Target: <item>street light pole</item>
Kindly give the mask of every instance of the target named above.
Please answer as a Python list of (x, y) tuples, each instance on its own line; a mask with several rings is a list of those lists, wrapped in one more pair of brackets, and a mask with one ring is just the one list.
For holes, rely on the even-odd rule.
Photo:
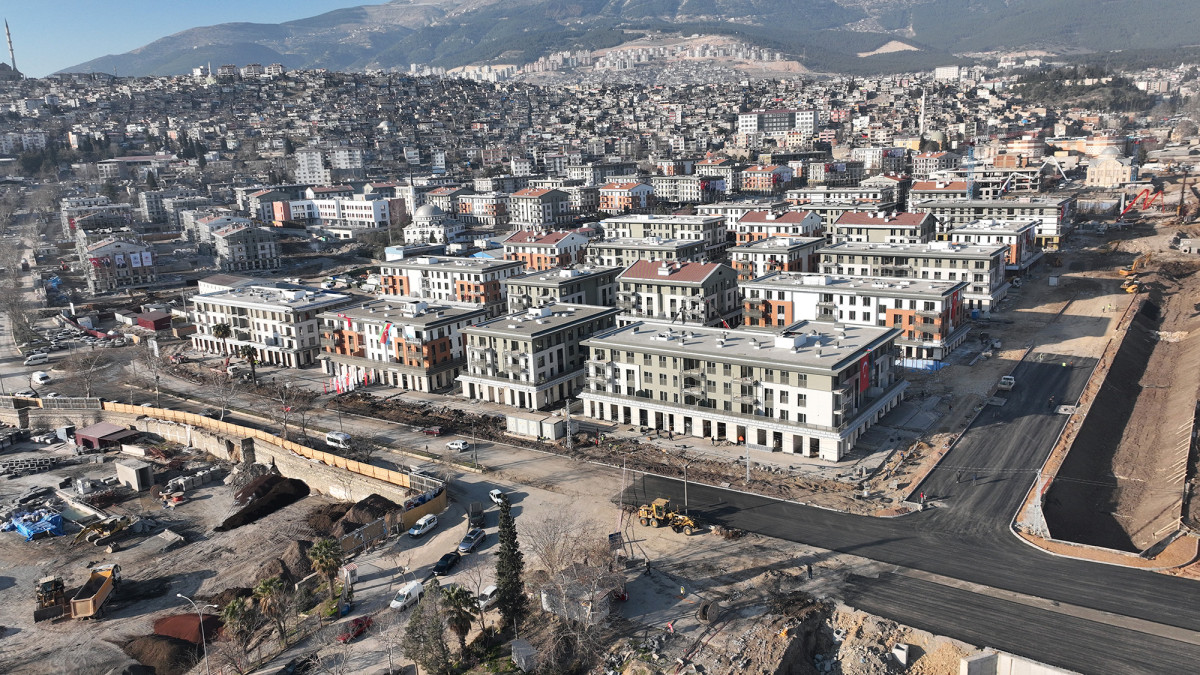
[[(194, 601), (181, 593), (177, 593), (177, 597), (187, 600), (194, 608), (198, 616), (204, 656), (206, 675), (211, 675), (211, 671), (209, 665), (206, 640), (204, 635), (203, 616), (201, 609)], [(216, 606), (207, 604), (203, 607), (214, 607)]]

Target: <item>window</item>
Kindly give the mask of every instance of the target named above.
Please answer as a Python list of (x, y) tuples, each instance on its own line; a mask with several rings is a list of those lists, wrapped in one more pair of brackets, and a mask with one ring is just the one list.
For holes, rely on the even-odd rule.
[(790, 392), (787, 390), (781, 390), (779, 393), (779, 400), (780, 404), (787, 404), (789, 401), (789, 396)]
[(799, 407), (806, 407), (806, 394), (798, 393), (796, 397), (796, 405)]

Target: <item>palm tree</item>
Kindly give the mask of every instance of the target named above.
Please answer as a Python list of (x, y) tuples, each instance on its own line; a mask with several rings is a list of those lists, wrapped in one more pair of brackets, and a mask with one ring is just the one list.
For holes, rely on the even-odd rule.
[(257, 360), (255, 347), (251, 345), (242, 345), (238, 351), (238, 355), (246, 359), (249, 365), (251, 373), (252, 383), (257, 386), (256, 366)]
[(447, 621), (450, 630), (457, 636), (460, 646), (460, 656), (466, 653), (466, 638), (471, 628), (474, 617), (478, 610), (478, 606), (475, 598), (465, 587), (459, 586), (441, 589), (445, 600), (445, 606), (448, 612)]
[(335, 600), (334, 581), (344, 561), (342, 548), (338, 542), (332, 539), (324, 539), (315, 543), (308, 552), (308, 556), (312, 564), (314, 570), (324, 576), (327, 582), (330, 600)]
[(285, 598), (285, 588), (281, 579), (277, 575), (260, 581), (253, 590), (253, 597), (257, 603), (260, 612), (274, 622), (279, 633), (282, 644), (287, 645), (287, 636), (285, 620), (286, 613)]
[(225, 363), (226, 368), (228, 367), (229, 357), (230, 356), (228, 347), (227, 340), (232, 334), (232, 329), (229, 323), (219, 323), (212, 326), (212, 335), (222, 341), (223, 345), (223, 349), (226, 356)]

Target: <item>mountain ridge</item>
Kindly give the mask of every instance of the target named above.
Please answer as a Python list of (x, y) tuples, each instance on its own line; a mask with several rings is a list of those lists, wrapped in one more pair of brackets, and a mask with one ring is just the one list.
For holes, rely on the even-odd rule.
[[(1192, 43), (1200, 30), (1200, 4), (1192, 0), (793, 0), (443, 0), (411, 1), (397, 0), (383, 4), (349, 7), (277, 24), (231, 23), (187, 29), (125, 53), (102, 56), (59, 72), (117, 72), (123, 75), (178, 75), (209, 61), (224, 63), (280, 62), (290, 69), (325, 68), (333, 70), (406, 69), (411, 62), (449, 67), (493, 61), (502, 54), (516, 54), (520, 64), (558, 50), (612, 48), (648, 31), (726, 35), (792, 55), (803, 54), (806, 67), (819, 72), (897, 72), (957, 61), (956, 53), (1037, 48), (1070, 52), (1146, 47), (1168, 47)], [(858, 57), (895, 38), (920, 47), (920, 51)], [(1169, 23), (1145, 21), (1147, 13), (1173, 17)]]

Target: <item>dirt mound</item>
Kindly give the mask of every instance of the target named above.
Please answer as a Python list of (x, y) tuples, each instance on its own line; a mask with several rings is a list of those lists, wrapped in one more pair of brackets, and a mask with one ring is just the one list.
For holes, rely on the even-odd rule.
[[(301, 480), (267, 476), (262, 484), (270, 483), (270, 488), (255, 498), (239, 511), (228, 518), (213, 530), (220, 532), (231, 530), (258, 520), (307, 496), (310, 491), (308, 486)], [(251, 489), (260, 480), (257, 479), (237, 494), (257, 492), (259, 488)]]
[(124, 645), (123, 649), (131, 657), (146, 666), (154, 668), (156, 675), (182, 675), (190, 670), (202, 657), (201, 648), (197, 645), (182, 639), (157, 635), (149, 635), (132, 640)]
[(1179, 280), (1188, 277), (1200, 270), (1200, 261), (1170, 261), (1160, 265), (1159, 272), (1165, 276), (1174, 280)]
[(153, 627), (154, 634), (161, 636), (176, 638), (198, 645), (204, 640), (211, 642), (223, 627), (223, 622), (216, 615), (208, 614), (203, 615), (203, 638), (201, 631), (201, 620), (196, 614), (188, 613), (160, 618), (154, 622)]
[(350, 507), (340, 520), (335, 523), (329, 533), (334, 539), (339, 538), (357, 530), (368, 523), (375, 521), (394, 511), (402, 510), (401, 506), (377, 494), (372, 494)]
[(259, 581), (272, 577), (278, 577), (286, 584), (296, 583), (312, 573), (311, 562), (308, 557), (308, 552), (312, 546), (312, 542), (305, 540), (292, 540), (280, 557), (270, 559), (261, 565), (255, 577)]
[(234, 600), (248, 597), (252, 595), (252, 589), (243, 587), (230, 587), (204, 599), (207, 602), (222, 608), (226, 606)]
[(274, 473), (270, 473), (255, 478), (242, 488), (235, 493), (234, 502), (238, 505), (245, 505), (269, 492), (274, 485), (284, 479), (279, 475)]
[(318, 534), (327, 535), (331, 532), (334, 526), (346, 513), (352, 505), (346, 503), (320, 504), (310, 511), (306, 519), (307, 524)]

